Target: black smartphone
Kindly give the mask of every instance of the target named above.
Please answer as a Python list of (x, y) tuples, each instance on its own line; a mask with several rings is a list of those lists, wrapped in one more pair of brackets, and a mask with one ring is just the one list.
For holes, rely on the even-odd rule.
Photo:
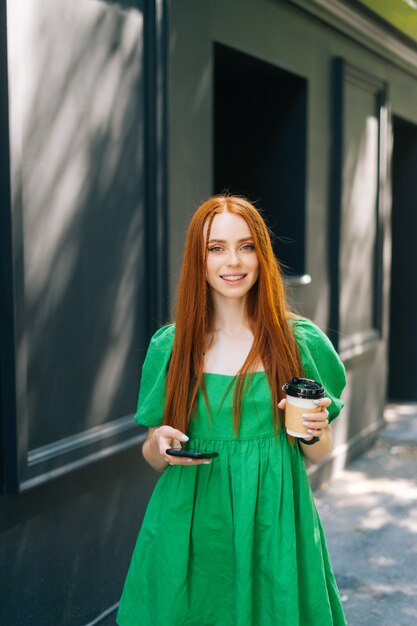
[(195, 450), (187, 449), (183, 449), (171, 448), (166, 450), (166, 454), (173, 456), (181, 457), (185, 457), (195, 459), (200, 459), (213, 458), (218, 456), (218, 452), (214, 451), (207, 451), (203, 452)]

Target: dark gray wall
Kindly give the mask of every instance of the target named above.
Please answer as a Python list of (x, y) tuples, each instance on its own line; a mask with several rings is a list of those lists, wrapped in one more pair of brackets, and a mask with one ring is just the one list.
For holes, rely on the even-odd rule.
[(6, 157), (1, 182), (2, 205), (0, 378), (1, 402), (1, 460), (3, 494), (0, 498), (1, 623), (17, 625), (36, 624), (84, 625), (118, 602), (147, 499), (158, 475), (143, 462), (139, 446), (144, 434), (131, 417), (136, 408), (140, 371), (150, 335), (166, 315), (165, 259), (166, 255), (164, 203), (165, 185), (165, 69), (164, 65), (166, 4), (139, 1), (33, 0), (29, 8), (24, 0), (12, 0), (1, 8), (2, 99), (0, 113), (2, 152)]
[(0, 558), (2, 565), (0, 592), (0, 623), (16, 626), (38, 625), (83, 626), (119, 601), (128, 566), (149, 496), (158, 475), (143, 461), (138, 445), (129, 451), (121, 453), (19, 495), (1, 495), (0, 542)]

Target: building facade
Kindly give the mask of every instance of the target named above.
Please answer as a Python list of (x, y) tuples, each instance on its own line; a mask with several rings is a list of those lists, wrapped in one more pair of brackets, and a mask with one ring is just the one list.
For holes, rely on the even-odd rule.
[(344, 411), (334, 426), (334, 451), (322, 465), (309, 469), (313, 486), (369, 446), (382, 424), (385, 400), (417, 400), (417, 335), (411, 320), (417, 296), (413, 273), (417, 225), (417, 40), (364, 3), (333, 0), (187, 0), (74, 1), (54, 0), (12, 0), (1, 6), (1, 152), (0, 349), (1, 433), (0, 560), (4, 564), (0, 606), (6, 624), (57, 624), (69, 626), (114, 622), (114, 616), (137, 533), (157, 475), (141, 459), (140, 444), (146, 434), (133, 421), (141, 367), (150, 335), (173, 315), (176, 285), (188, 219), (202, 199), (224, 190), (244, 194), (257, 203), (273, 231), (276, 253), (285, 266), (292, 307), (327, 331), (348, 369)]

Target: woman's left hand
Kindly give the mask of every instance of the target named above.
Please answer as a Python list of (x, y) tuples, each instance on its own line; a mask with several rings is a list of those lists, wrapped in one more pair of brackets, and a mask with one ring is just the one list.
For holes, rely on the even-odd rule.
[(322, 437), (323, 431), (327, 428), (329, 423), (328, 419), (329, 415), (327, 408), (332, 402), (330, 398), (323, 398), (313, 402), (319, 406), (321, 410), (315, 413), (310, 413), (306, 412), (303, 416), (304, 420), (303, 424), (307, 429), (307, 433), (313, 437)]
[[(327, 407), (331, 405), (332, 402), (330, 398), (325, 397), (314, 401), (315, 404), (320, 407), (320, 411), (313, 413), (309, 413), (306, 411), (303, 415), (304, 420), (303, 424), (307, 429), (308, 434), (312, 437), (321, 437), (324, 430), (328, 428), (329, 421), (328, 420), (329, 414)], [(279, 409), (285, 410), (286, 404), (286, 399), (282, 399), (278, 405)]]

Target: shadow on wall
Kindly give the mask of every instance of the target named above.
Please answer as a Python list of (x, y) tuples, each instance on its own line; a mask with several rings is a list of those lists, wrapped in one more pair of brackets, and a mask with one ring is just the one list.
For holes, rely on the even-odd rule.
[(137, 2), (93, 3), (38, 0), (28, 12), (21, 1), (9, 9), (11, 84), (11, 135), (13, 198), (16, 231), (18, 378), (28, 386), (19, 389), (21, 397), (27, 395), (29, 422), (29, 445), (31, 449), (131, 413), (136, 404), (139, 354), (144, 317), (143, 304), (139, 296), (144, 287), (144, 162), (143, 16), (139, 10), (121, 10), (142, 5)]

